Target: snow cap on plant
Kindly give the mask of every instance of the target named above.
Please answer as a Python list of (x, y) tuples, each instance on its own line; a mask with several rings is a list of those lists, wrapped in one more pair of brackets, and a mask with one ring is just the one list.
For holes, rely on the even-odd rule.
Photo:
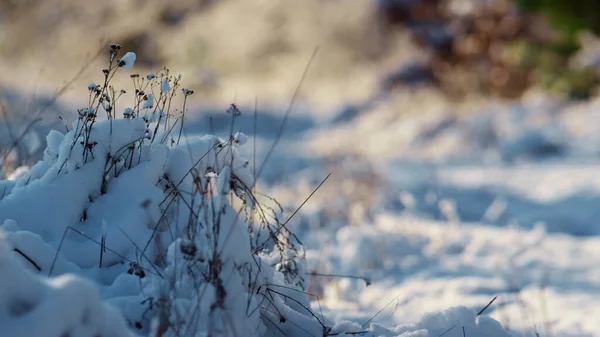
[(234, 138), (235, 142), (241, 145), (247, 144), (246, 143), (248, 139), (247, 135), (241, 132), (237, 132), (236, 134), (235, 132)]
[(136, 54), (132, 52), (128, 52), (118, 61), (118, 65), (124, 69), (128, 69), (132, 67), (134, 65), (136, 58)]
[(154, 98), (153, 94), (147, 94), (146, 98), (145, 96), (145, 101), (143, 105), (143, 109), (152, 108), (154, 107)]
[(169, 82), (167, 78), (163, 78), (163, 80), (161, 82), (161, 93), (164, 94), (168, 92), (171, 88)]

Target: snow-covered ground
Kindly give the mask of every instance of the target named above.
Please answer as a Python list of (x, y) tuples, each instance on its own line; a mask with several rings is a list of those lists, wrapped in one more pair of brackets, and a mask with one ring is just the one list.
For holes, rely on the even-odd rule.
[[(379, 177), (379, 182), (363, 183), (370, 176), (357, 174), (352, 170), (364, 166), (364, 161), (346, 161), (334, 168), (324, 165), (302, 169), (275, 188), (281, 200), (291, 203), (298, 194), (306, 196), (326, 172), (333, 172), (331, 186), (322, 188), (305, 208), (307, 215), (297, 227), (309, 248), (309, 269), (321, 274), (367, 277), (369, 284), (359, 278), (315, 276), (312, 289), (323, 294), (320, 305), (326, 316), (365, 322), (382, 308), (386, 308), (371, 321), (386, 326), (414, 322), (425, 312), (439, 311), (452, 306), (463, 305), (477, 311), (498, 296), (486, 312), (515, 334), (550, 336), (598, 336), (600, 329), (598, 303), (600, 296), (600, 207), (600, 160), (597, 137), (599, 110), (597, 101), (563, 104), (534, 96), (517, 103), (491, 104), (489, 110), (472, 116), (454, 117), (431, 111), (424, 114), (395, 117), (389, 112), (369, 112), (344, 124), (308, 131), (308, 136), (289, 148), (299, 147), (310, 137), (307, 153), (361, 155), (372, 164), (373, 176)], [(331, 199), (344, 199), (348, 217), (355, 208), (373, 208), (372, 213), (358, 221), (348, 218), (352, 225), (340, 225), (339, 218), (331, 219), (322, 209), (338, 205)], [(355, 194), (371, 195), (379, 204), (365, 206)], [(459, 323), (447, 336), (463, 336)], [(348, 184), (358, 186), (359, 191), (346, 188)], [(335, 181), (335, 174), (346, 176)]]
[[(600, 108), (597, 100), (573, 105), (533, 95), (518, 103), (491, 102), (488, 108), (473, 115), (456, 116), (433, 104), (419, 113), (401, 114), (394, 98), (342, 119), (336, 112), (320, 118), (306, 107), (294, 110), (287, 121), (281, 108), (273, 107), (254, 116), (251, 107), (239, 107), (243, 114), (232, 119), (235, 109), (228, 113), (201, 107), (192, 108), (180, 145), (177, 121), (162, 121), (160, 101), (175, 86), (176, 77), (169, 77), (166, 85), (159, 75), (154, 107), (143, 101), (125, 119), (101, 120), (107, 105), (99, 101), (95, 111), (83, 110), (66, 135), (61, 130), (49, 133), (42, 161), (0, 185), (0, 336), (124, 336), (128, 335), (179, 336), (227, 335), (232, 336), (413, 336), (600, 336), (600, 210)], [(269, 198), (264, 198), (270, 206), (257, 225), (239, 214), (251, 214), (255, 170), (269, 156), (258, 180), (258, 190), (276, 198), (285, 211), (279, 212)], [(329, 178), (297, 214), (292, 213), (330, 172)], [(285, 119), (286, 125), (272, 154), (269, 150)], [(302, 262), (301, 241), (306, 249), (306, 266)], [(175, 127), (154, 129), (155, 123)], [(245, 202), (237, 216), (235, 208)]]

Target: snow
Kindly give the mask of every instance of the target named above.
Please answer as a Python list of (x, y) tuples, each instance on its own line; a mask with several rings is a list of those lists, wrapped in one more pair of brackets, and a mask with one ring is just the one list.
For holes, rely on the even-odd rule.
[[(0, 322), (3, 336), (53, 336), (114, 336), (118, 337), (133, 336), (118, 312), (112, 307), (102, 302), (97, 288), (92, 282), (68, 273), (68, 270), (64, 270), (65, 274), (55, 278), (46, 278), (40, 277), (25, 267), (24, 263), (17, 260), (9, 249), (17, 248), (8, 244), (6, 235), (0, 235), (0, 272), (3, 276), (0, 280)], [(23, 248), (28, 239), (33, 239), (32, 243), (39, 243), (40, 239), (24, 233), (19, 243), (19, 247)], [(31, 252), (35, 252), (38, 247), (30, 245)], [(8, 236), (8, 240), (15, 241), (15, 237)]]
[[(102, 119), (88, 106), (67, 132), (49, 131), (39, 163), (18, 169), (0, 187), (0, 336), (20, 337), (29, 336), (357, 336), (597, 336), (600, 294), (600, 240), (598, 203), (600, 199), (598, 128), (591, 120), (600, 120), (597, 100), (582, 104), (550, 101), (534, 95), (515, 103), (491, 102), (485, 110), (469, 116), (452, 116), (438, 110), (398, 116), (395, 110), (372, 109), (333, 119), (324, 125), (304, 115), (291, 117), (282, 138), (258, 182), (255, 177), (284, 118), (276, 112), (258, 115), (257, 135), (251, 135), (255, 118), (241, 105), (216, 113), (190, 109), (181, 141), (178, 126), (162, 108), (160, 99), (149, 92), (135, 109), (125, 108), (125, 118)], [(161, 73), (145, 77), (161, 96), (182, 91)], [(332, 174), (297, 214), (293, 212), (328, 174)], [(133, 65), (136, 54), (128, 53), (120, 59), (125, 70)], [(210, 119), (211, 134), (201, 118)], [(105, 89), (92, 83), (93, 91)], [(42, 146), (31, 140), (26, 146)]]
[(154, 107), (154, 98), (153, 94), (147, 94), (146, 99), (142, 107), (144, 109), (149, 109)]
[[(598, 99), (583, 103), (563, 103), (533, 95), (515, 103), (491, 103), (487, 110), (460, 118), (435, 111), (399, 116), (377, 109), (317, 130), (307, 130), (304, 138), (293, 135), (281, 143), (279, 156), (290, 161), (289, 149), (301, 148), (299, 167), (277, 177), (271, 193), (292, 211), (329, 171), (334, 174), (303, 208), (303, 217), (294, 227), (307, 247), (308, 270), (324, 275), (348, 275), (359, 278), (312, 276), (309, 291), (323, 296), (312, 306), (322, 308), (324, 315), (334, 321), (365, 322), (381, 309), (385, 308), (373, 321), (384, 326), (381, 335), (395, 335), (386, 331), (400, 325), (414, 326), (426, 312), (441, 312), (451, 307), (464, 306), (477, 312), (496, 296), (496, 301), (484, 312), (515, 335), (568, 336), (596, 336), (599, 326), (596, 320), (586, 318), (598, 316), (598, 239), (599, 203), (597, 127)], [(373, 163), (370, 175), (356, 175), (362, 161), (345, 160), (338, 166), (324, 166), (323, 161), (334, 156), (357, 156)], [(349, 209), (373, 209), (374, 218), (366, 211), (360, 221), (350, 221)], [(344, 204), (346, 219), (336, 217), (329, 210)], [(458, 325), (445, 335), (462, 336), (462, 328)], [(375, 208), (365, 201), (380, 198)], [(363, 275), (371, 282), (367, 287)]]
[[(136, 332), (145, 335), (178, 336), (238, 336), (242, 333), (263, 336), (274, 329), (296, 336), (301, 331), (323, 332), (326, 327), (311, 314), (307, 295), (303, 291), (303, 257), (287, 230), (275, 229), (280, 223), (263, 213), (256, 224), (249, 223), (250, 214), (259, 213), (252, 192), (254, 181), (248, 160), (238, 150), (246, 142), (243, 133), (227, 139), (207, 135), (164, 144), (170, 133), (148, 138), (151, 131), (161, 128), (161, 120), (136, 117), (100, 120), (91, 106), (80, 110), (79, 118), (65, 135), (55, 131), (49, 133), (43, 159), (26, 172), (4, 183), (5, 191), (0, 203), (0, 218), (3, 249), (0, 253), (0, 267), (4, 267), (4, 283), (0, 283), (0, 299), (8, 306), (2, 320), (2, 333), (11, 336), (96, 336), (100, 335), (123, 336)], [(251, 241), (250, 230), (269, 233), (273, 247), (261, 243), (267, 237)], [(55, 309), (58, 301), (74, 302), (61, 313)], [(22, 315), (34, 323), (23, 326)], [(241, 206), (238, 212), (234, 207), (234, 199)], [(147, 94), (146, 103), (153, 100), (153, 95)], [(105, 323), (114, 319), (116, 323), (108, 327)], [(27, 280), (19, 287), (21, 278)]]
[(136, 54), (132, 52), (128, 52), (119, 60), (118, 64), (125, 70), (129, 69), (129, 68), (133, 67), (134, 64), (136, 59)]
[[(305, 316), (289, 308), (285, 301), (270, 293), (272, 304), (259, 302), (252, 291), (262, 283), (249, 284), (254, 273), (265, 274), (253, 266), (260, 257), (253, 254), (247, 226), (237, 212), (230, 206), (227, 196), (236, 180), (252, 187), (252, 175), (247, 172), (246, 161), (238, 156), (237, 145), (209, 136), (171, 147), (158, 143), (144, 144), (146, 128), (141, 119), (98, 121), (88, 133), (87, 141), (96, 143), (88, 156), (73, 138), (80, 139), (80, 122), (58, 143), (60, 137), (55, 133), (50, 134), (45, 160), (33, 167), (29, 175), (21, 177), (0, 205), (0, 215), (7, 242), (27, 256), (25, 266), (47, 276), (71, 274), (94, 278), (109, 288), (104, 293), (116, 296), (109, 299), (125, 310), (134, 303), (144, 302), (142, 293), (153, 298), (169, 297), (172, 308), (169, 321), (185, 320), (190, 323), (186, 334), (217, 330), (226, 335), (236, 335), (240, 331), (259, 331), (266, 330), (260, 316), (272, 306), (300, 319)], [(79, 297), (90, 285), (73, 276), (64, 276), (56, 285), (60, 290), (63, 284), (69, 285)], [(224, 264), (216, 270), (223, 285), (205, 281), (211, 262)], [(166, 335), (180, 334), (173, 327), (146, 320), (144, 331), (152, 329), (166, 329)], [(129, 261), (130, 273), (138, 275), (143, 281), (139, 283), (125, 282), (126, 261)], [(284, 285), (283, 277), (275, 272), (263, 282)], [(128, 156), (135, 159), (128, 166), (118, 159), (128, 149), (132, 151)], [(180, 237), (185, 237), (186, 247), (195, 251), (193, 259), (185, 255)], [(134, 311), (123, 312), (127, 318), (141, 322)], [(259, 308), (247, 316), (247, 304)], [(15, 328), (13, 336), (30, 335)], [(197, 189), (201, 186), (209, 193), (204, 196)], [(212, 171), (203, 178), (197, 172)], [(166, 261), (161, 258), (163, 252), (169, 251)], [(196, 302), (199, 306), (196, 311), (189, 312)], [(107, 169), (112, 159), (115, 169)], [(141, 142), (132, 148), (127, 146)], [(266, 270), (272, 267), (263, 265)]]
[[(385, 178), (379, 190), (386, 198), (374, 219), (365, 218), (358, 226), (344, 227), (331, 222), (320, 209), (334, 203), (330, 200), (343, 198), (325, 188), (315, 195), (314, 204), (297, 229), (306, 231), (305, 243), (309, 246), (309, 268), (324, 274), (353, 275), (371, 274), (372, 284), (367, 288), (362, 280), (328, 277), (313, 278), (311, 289), (324, 294), (321, 304), (326, 315), (337, 320), (365, 321), (395, 297), (400, 296), (375, 321), (389, 327), (399, 323), (411, 324), (419, 320), (423, 313), (460, 305), (479, 310), (494, 297), (499, 297), (486, 312), (517, 335), (596, 336), (599, 326), (597, 321), (584, 318), (597, 316), (598, 286), (597, 280), (598, 243), (598, 159), (594, 144), (587, 142), (596, 132), (593, 126), (583, 123), (595, 114), (597, 101), (586, 103), (584, 114), (580, 103), (539, 110), (526, 108), (514, 121), (506, 121), (505, 110), (498, 108), (498, 114), (468, 116), (450, 124), (442, 114), (401, 117), (401, 122), (418, 123), (430, 117), (430, 122), (416, 128), (406, 142), (420, 150), (390, 145), (394, 150), (382, 156), (376, 151), (364, 155), (379, 163), (376, 171)], [(529, 141), (518, 141), (535, 129), (560, 135), (564, 150), (539, 156)], [(384, 144), (396, 130), (374, 133), (365, 139), (350, 140), (342, 150), (355, 149), (367, 142)], [(478, 148), (492, 132), (477, 128), (476, 138), (458, 130), (470, 129), (470, 124), (490, 117), (487, 130), (498, 130), (487, 148)], [(500, 152), (509, 143), (520, 157), (498, 156), (498, 160), (489, 163), (482, 159), (484, 152)], [(442, 156), (428, 150), (443, 146), (449, 134), (455, 134), (460, 145), (444, 151)], [(309, 194), (297, 182), (291, 193), (279, 188), (280, 201), (286, 203), (288, 195)], [(333, 131), (365, 128), (366, 119), (336, 126)], [(339, 151), (337, 144), (316, 139), (321, 154), (329, 147)], [(288, 181), (312, 180), (307, 170), (299, 172)], [(541, 120), (554, 120), (554, 130), (545, 128), (534, 127)], [(445, 125), (436, 135), (428, 125)], [(461, 328), (447, 334), (462, 337)], [(520, 105), (531, 106), (532, 100), (524, 100)]]
[[(585, 311), (594, 316), (600, 313), (590, 307), (579, 309), (569, 303), (586, 292), (591, 305), (598, 300), (595, 262), (600, 257), (596, 248), (600, 242), (596, 238), (581, 240), (562, 235), (549, 236), (541, 227), (531, 231), (517, 229), (509, 230), (474, 224), (454, 226), (406, 215), (380, 217), (376, 224), (353, 229), (341, 228), (334, 239), (323, 251), (319, 267), (324, 273), (354, 274), (359, 270), (372, 270), (373, 285), (367, 287), (361, 282), (340, 281), (327, 285), (328, 295), (322, 305), (333, 314), (339, 312), (354, 318), (364, 317), (363, 311), (373, 312), (387, 304), (391, 297), (398, 295), (395, 311), (391, 309), (377, 321), (392, 322), (413, 322), (419, 319), (421, 313), (439, 310), (440, 304), (467, 306), (478, 311), (497, 294), (504, 294), (496, 305), (505, 301), (504, 308), (492, 306), (486, 310), (492, 317), (506, 324), (525, 325), (517, 297), (532, 305), (525, 310), (533, 322), (541, 322), (544, 314), (540, 306), (540, 291), (545, 285), (549, 311), (549, 320), (560, 322), (553, 329), (563, 335), (568, 335), (569, 330), (582, 323), (578, 313)], [(589, 322), (586, 331), (590, 333), (597, 323)], [(564, 305), (558, 305), (558, 297), (566, 300)], [(323, 261), (322, 256), (328, 256), (327, 262)], [(348, 311), (354, 306), (356, 312)]]
[(161, 94), (166, 94), (170, 89), (171, 91), (171, 86), (170, 86), (168, 78), (163, 78), (161, 82), (161, 88), (160, 86)]

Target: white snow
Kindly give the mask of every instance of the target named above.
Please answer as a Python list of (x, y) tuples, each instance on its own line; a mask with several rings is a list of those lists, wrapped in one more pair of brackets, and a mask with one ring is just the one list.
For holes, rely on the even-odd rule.
[[(68, 133), (48, 132), (42, 160), (29, 168), (21, 168), (0, 186), (0, 336), (265, 336), (454, 336), (597, 336), (600, 294), (600, 232), (598, 228), (600, 195), (598, 129), (591, 121), (600, 121), (597, 102), (563, 105), (533, 96), (513, 104), (492, 104), (478, 115), (457, 118), (437, 111), (399, 116), (393, 111), (376, 110), (320, 129), (317, 122), (303, 127), (290, 123), (258, 183), (254, 177), (254, 159), (260, 167), (274, 131), (269, 123), (256, 140), (244, 134), (253, 131), (253, 118), (245, 119), (243, 106), (221, 112), (228, 123), (225, 138), (185, 129), (181, 142), (163, 126), (174, 126), (152, 93), (139, 107), (124, 109), (125, 118), (102, 120), (95, 114), (81, 114)], [(161, 95), (175, 92), (176, 83), (154, 74), (145, 77)], [(286, 220), (329, 171), (331, 177), (287, 224)], [(132, 67), (136, 54), (128, 53), (121, 58), (123, 69)], [(262, 191), (276, 198), (283, 210)], [(90, 90), (103, 90), (92, 82)]]
[(154, 106), (154, 98), (153, 94), (147, 94), (146, 98), (147, 98), (144, 102), (142, 108), (145, 109), (153, 108)]
[[(267, 336), (271, 330), (294, 336), (306, 331), (321, 335), (327, 327), (308, 311), (309, 301), (303, 290), (304, 275), (302, 250), (295, 248), (286, 230), (277, 229), (278, 223), (263, 212), (257, 224), (249, 224), (251, 213), (259, 213), (251, 191), (255, 183), (247, 161), (238, 148), (246, 141), (242, 132), (227, 140), (212, 136), (186, 138), (180, 143), (163, 144), (169, 134), (154, 138), (147, 135), (162, 121), (148, 118), (136, 118), (97, 120), (96, 114), (82, 113), (66, 135), (55, 131), (49, 133), (43, 159), (26, 172), (15, 177), (15, 181), (2, 182), (4, 193), (0, 201), (0, 267), (4, 279), (0, 283), (0, 302), (5, 304), (5, 312), (0, 312), (0, 333), (13, 337), (38, 336), (125, 336), (134, 331), (143, 335), (184, 336)], [(269, 232), (276, 247), (262, 244), (269, 236), (252, 238), (250, 230)], [(146, 104), (153, 101), (153, 96), (148, 94)]]
[(161, 94), (166, 94), (170, 89), (171, 91), (171, 87), (169, 83), (169, 79), (165, 77), (165, 78), (162, 79), (161, 84), (160, 91), (161, 89)]
[(118, 62), (121, 67), (125, 70), (129, 69), (129, 68), (133, 67), (134, 64), (136, 60), (136, 54), (132, 52), (127, 52)]
[[(42, 253), (44, 247), (36, 245), (41, 241), (30, 233), (24, 233), (18, 243), (14, 242), (18, 238), (0, 233), (0, 304), (0, 324), (2, 336), (90, 336), (112, 336), (119, 337), (132, 336), (120, 314), (112, 307), (101, 301), (97, 287), (91, 282), (71, 274), (64, 274), (55, 278), (40, 277), (28, 269), (27, 262), (18, 261), (11, 249), (18, 248), (23, 248), (28, 245), (26, 239), (34, 239), (29, 246), (29, 252), (36, 253)], [(37, 256), (33, 255), (32, 258), (50, 258), (51, 256)], [(13, 241), (13, 245), (8, 245), (7, 239)], [(64, 269), (62, 273), (68, 273), (69, 269)]]

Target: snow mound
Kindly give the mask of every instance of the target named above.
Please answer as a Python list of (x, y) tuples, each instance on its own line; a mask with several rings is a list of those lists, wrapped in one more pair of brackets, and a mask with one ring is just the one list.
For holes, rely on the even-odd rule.
[[(129, 333), (118, 324), (114, 324), (115, 333), (101, 324), (116, 315), (97, 305), (101, 297), (119, 309), (130, 329), (144, 335), (177, 336), (261, 336), (276, 331), (293, 336), (302, 333), (320, 335), (329, 328), (311, 312), (309, 299), (305, 292), (304, 252), (296, 237), (277, 220), (280, 214), (271, 207), (261, 204), (254, 195), (254, 179), (247, 160), (239, 152), (248, 137), (239, 132), (226, 140), (213, 136), (189, 138), (184, 134), (185, 100), (194, 92), (180, 87), (181, 76), (171, 76), (168, 69), (156, 75), (144, 77), (133, 75), (135, 89), (133, 108), (126, 108), (123, 117), (117, 117), (116, 102), (126, 91), (117, 91), (108, 83), (116, 72), (133, 64), (133, 54), (117, 59), (120, 46), (111, 44), (109, 67), (104, 70), (105, 85), (89, 84), (89, 105), (78, 110), (78, 118), (65, 135), (55, 130), (49, 133), (43, 159), (27, 171), (0, 185), (0, 227), (6, 242), (14, 251), (1, 253), (4, 263), (21, 260), (23, 266), (15, 275), (31, 275), (27, 284), (8, 279), (0, 283), (0, 291), (7, 304), (2, 326), (9, 326), (11, 337), (32, 336), (121, 336)], [(183, 92), (183, 110), (169, 110), (177, 92)], [(23, 324), (22, 315), (34, 311), (30, 324)], [(75, 305), (56, 311), (58, 300)], [(42, 282), (30, 273), (57, 278)]]
[(454, 307), (441, 312), (431, 313), (424, 316), (415, 324), (402, 325), (390, 330), (386, 329), (379, 325), (375, 324), (371, 324), (371, 331), (380, 336), (385, 337), (429, 337), (450, 336), (467, 336), (508, 337), (513, 336), (509, 332), (505, 331), (499, 323), (491, 318), (484, 316), (479, 316), (471, 309), (464, 307)]
[(2, 336), (18, 337), (33, 336), (59, 337), (63, 336), (116, 337), (132, 336), (120, 314), (111, 306), (101, 301), (97, 287), (89, 281), (71, 274), (64, 274), (58, 277), (52, 278), (41, 277), (28, 270), (16, 257), (14, 253), (18, 248), (10, 246), (6, 239), (6, 233), (0, 233), (0, 304), (0, 325), (2, 329)]
[[(81, 132), (77, 125), (59, 142), (49, 141), (46, 158), (17, 180), (14, 186), (0, 201), (0, 216), (7, 238), (22, 255), (33, 271), (48, 275), (60, 275), (65, 272), (78, 272), (101, 281), (108, 288), (107, 293), (126, 295), (110, 299), (121, 308), (126, 318), (145, 333), (153, 329), (163, 329), (163, 336), (192, 335), (201, 331), (217, 331), (224, 335), (237, 335), (242, 331), (268, 331), (265, 322), (287, 320), (318, 332), (321, 327), (314, 318), (291, 308), (287, 302), (310, 304), (297, 284), (287, 284), (288, 276), (301, 265), (300, 256), (289, 252), (285, 246), (269, 251), (261, 241), (252, 246), (249, 235), (250, 227), (239, 214), (254, 212), (250, 189), (254, 182), (247, 168), (247, 161), (239, 156), (236, 142), (208, 136), (190, 140), (179, 146), (153, 143), (144, 137), (150, 125), (139, 119), (97, 121), (91, 130)], [(50, 284), (61, 289), (62, 285), (73, 286), (79, 297), (94, 286), (64, 277)], [(139, 283), (136, 294), (119, 288), (132, 288), (125, 274), (137, 276)], [(234, 195), (239, 196), (243, 205), (238, 212), (228, 200)], [(277, 271), (270, 265), (289, 265), (291, 260), (295, 268)], [(298, 328), (291, 324), (278, 324), (278, 329), (293, 331)], [(297, 294), (280, 291), (277, 286), (297, 289)], [(84, 140), (95, 145), (87, 151), (80, 145)], [(184, 328), (174, 325), (182, 320), (188, 324)], [(271, 301), (259, 301), (262, 296), (269, 297)], [(76, 135), (88, 132), (87, 139)], [(154, 310), (154, 315), (139, 315)], [(126, 309), (137, 305), (138, 310)], [(279, 243), (276, 233), (272, 239)], [(159, 305), (153, 301), (166, 302)]]

